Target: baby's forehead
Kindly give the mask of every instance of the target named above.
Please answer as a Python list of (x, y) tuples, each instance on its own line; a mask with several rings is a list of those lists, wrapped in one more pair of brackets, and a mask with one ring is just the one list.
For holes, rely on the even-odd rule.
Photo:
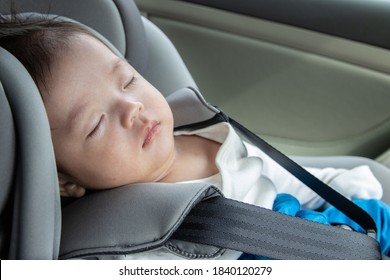
[(107, 51), (111, 53), (117, 57), (124, 59), (126, 62), (126, 60), (120, 52), (108, 41), (104, 38), (97, 35), (92, 34), (88, 33), (76, 32), (74, 35), (75, 40), (71, 43), (80, 45), (87, 44), (92, 44), (90, 43), (98, 44), (105, 50), (103, 51)]
[(51, 69), (52, 75), (67, 70), (71, 73), (75, 72), (76, 73), (85, 70), (89, 72), (97, 71), (99, 69), (93, 68), (87, 68), (82, 66), (87, 65), (109, 67), (117, 61), (122, 59), (119, 57), (108, 47), (101, 41), (97, 38), (87, 34), (77, 33), (72, 38), (68, 45), (64, 49), (64, 51), (58, 53), (56, 58), (53, 62), (53, 69)]

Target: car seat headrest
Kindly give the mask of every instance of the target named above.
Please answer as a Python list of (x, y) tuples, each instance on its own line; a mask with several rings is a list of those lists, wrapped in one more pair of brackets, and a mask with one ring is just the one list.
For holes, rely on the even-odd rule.
[[(9, 3), (13, 2), (17, 13), (35, 12), (45, 14), (60, 15), (72, 19), (92, 28), (109, 40), (132, 65), (135, 69), (143, 75), (148, 62), (147, 47), (147, 42), (145, 32), (140, 13), (133, 0), (85, 0), (81, 1), (77, 0), (69, 0), (65, 1), (61, 0), (15, 0), (13, 1), (4, 1), (0, 2), (0, 12), (3, 14), (9, 14), (11, 9)], [(126, 17), (121, 15), (126, 13)]]
[[(54, 259), (58, 258), (60, 235), (60, 204), (57, 174), (48, 120), (38, 89), (27, 71), (18, 60), (5, 50), (0, 47), (0, 58), (1, 108), (6, 110), (1, 112), (0, 127), (7, 130), (1, 132), (1, 150), (6, 150), (9, 143), (10, 150), (6, 152), (7, 158), (1, 156), (1, 182), (5, 181), (6, 185), (1, 185), (2, 189), (1, 194), (2, 207), (12, 199), (13, 212), (7, 207), (1, 209), (1, 224), (1, 228), (9, 228), (9, 240), (1, 240), (1, 244), (9, 244), (7, 259)], [(3, 232), (1, 238), (8, 238), (7, 234)], [(3, 172), (11, 172), (3, 177)]]

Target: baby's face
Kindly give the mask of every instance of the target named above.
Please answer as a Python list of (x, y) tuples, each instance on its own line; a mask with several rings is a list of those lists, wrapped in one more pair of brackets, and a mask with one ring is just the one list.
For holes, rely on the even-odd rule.
[(87, 188), (96, 189), (110, 188), (131, 183), (158, 181), (168, 170), (174, 159), (173, 116), (165, 98), (124, 60), (118, 57), (102, 43), (95, 38), (85, 35), (76, 35), (70, 49), (56, 60), (47, 82), (47, 93), (43, 94), (45, 106), (48, 114), (58, 168), (71, 180)]

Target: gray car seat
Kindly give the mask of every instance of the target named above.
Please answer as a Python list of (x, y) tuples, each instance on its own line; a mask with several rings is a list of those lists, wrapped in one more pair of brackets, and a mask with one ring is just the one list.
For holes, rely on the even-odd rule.
[[(1, 212), (0, 229), (0, 255), (2, 259), (58, 259), (61, 221), (60, 216), (60, 203), (58, 191), (55, 164), (45, 112), (37, 89), (20, 63), (6, 51), (2, 49), (0, 55), (1, 78), (0, 113), (0, 152), (1, 156), (0, 167), (0, 208)], [(14, 0), (16, 1), (0, 1), (0, 14), (8, 14), (11, 10), (11, 6), (18, 12), (33, 12), (65, 16), (90, 26), (106, 37), (135, 68), (163, 93), (167, 94), (185, 86), (196, 86), (180, 56), (169, 40), (156, 26), (146, 19), (141, 17), (137, 8), (132, 0), (86, 0), (82, 1), (74, 0), (65, 1), (59, 0)]]
[(1, 215), (0, 236), (1, 258), (20, 259), (54, 259), (58, 257), (60, 234), (60, 202), (54, 155), (52, 146), (49, 126), (43, 104), (35, 84), (23, 66), (11, 55), (5, 49), (0, 49), (0, 126), (1, 130), (0, 143), (0, 205)]
[[(0, 199), (1, 221), (0, 241), (2, 258), (21, 259), (57, 259), (60, 243), (61, 213), (57, 183), (55, 164), (46, 115), (38, 92), (31, 79), (21, 65), (6, 50), (0, 50), (0, 115), (0, 144), (1, 154), (0, 171), (1, 195)], [(17, 0), (16, 9), (22, 12), (36, 12), (56, 14), (75, 19), (95, 29), (107, 37), (134, 66), (162, 92), (166, 95), (183, 87), (196, 85), (177, 52), (165, 35), (146, 19), (141, 18), (132, 0), (70, 1), (51, 0)], [(386, 172), (378, 165), (373, 163), (374, 173), (378, 173), (388, 190), (390, 180)], [(184, 114), (176, 112), (175, 119), (186, 123), (187, 110)], [(344, 158), (331, 160), (330, 165), (343, 164)], [(360, 164), (362, 160), (348, 159), (348, 165)], [(10, 11), (3, 2), (0, 8), (1, 13)], [(317, 159), (300, 159), (309, 165), (308, 161), (318, 162)]]

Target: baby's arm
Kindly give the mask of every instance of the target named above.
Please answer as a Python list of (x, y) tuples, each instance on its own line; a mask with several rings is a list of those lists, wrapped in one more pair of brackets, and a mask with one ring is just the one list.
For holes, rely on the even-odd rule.
[[(325, 168), (306, 168), (308, 171), (321, 180), (350, 199), (360, 198), (361, 199), (380, 199), (382, 196), (382, 186), (372, 173), (368, 166), (360, 166), (349, 170), (345, 169)], [(272, 181), (276, 188), (278, 193), (288, 193), (296, 197), (304, 208), (309, 209), (317, 209), (325, 205), (325, 201), (309, 188), (307, 187), (262, 151), (252, 145), (246, 143), (248, 156), (255, 156), (261, 158), (263, 163), (262, 175), (267, 177)]]
[(349, 170), (345, 169), (325, 168), (324, 169), (314, 168), (305, 168), (312, 174), (329, 185), (334, 189), (341, 193), (345, 196), (350, 199), (381, 199), (383, 192), (382, 187), (379, 181), (375, 177), (368, 166), (364, 165), (363, 166), (359, 166)]

